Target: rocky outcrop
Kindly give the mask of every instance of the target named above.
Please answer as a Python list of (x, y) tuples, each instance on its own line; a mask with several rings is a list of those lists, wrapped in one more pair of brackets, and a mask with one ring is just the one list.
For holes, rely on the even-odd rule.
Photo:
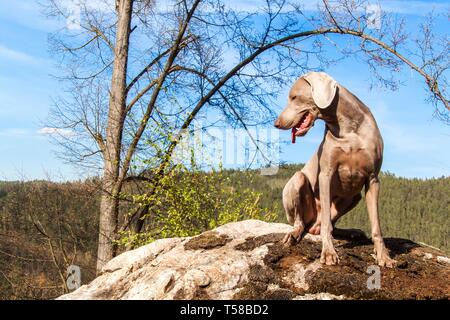
[(195, 237), (162, 239), (132, 251), (123, 253), (109, 262), (95, 280), (71, 293), (64, 295), (58, 299), (450, 299), (450, 259), (439, 250), (421, 245), (408, 240), (389, 238), (384, 241), (398, 263), (395, 269), (380, 268), (380, 287), (373, 277), (373, 245), (366, 237), (356, 240), (334, 240), (340, 259), (340, 264), (336, 266), (324, 266), (319, 263), (321, 245), (318, 236), (307, 235), (300, 244), (292, 247), (285, 247), (280, 242), (284, 234), (292, 229), (289, 225), (251, 220), (230, 223)]

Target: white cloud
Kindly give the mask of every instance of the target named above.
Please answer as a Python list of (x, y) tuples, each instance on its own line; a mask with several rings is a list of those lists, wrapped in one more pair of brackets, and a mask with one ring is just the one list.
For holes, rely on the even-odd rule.
[(58, 135), (67, 137), (74, 136), (75, 134), (75, 132), (69, 129), (53, 128), (49, 127), (45, 127), (38, 130), (38, 134), (45, 135)]
[(21, 51), (15, 50), (0, 44), (0, 58), (14, 61), (23, 63), (38, 64), (45, 64), (46, 60), (36, 57), (33, 56)]
[[(0, 0), (0, 8), (8, 8), (8, 10), (0, 10), (0, 19), (3, 22), (12, 22), (30, 29), (41, 31), (49, 32), (58, 30), (68, 22), (63, 20), (51, 17), (47, 17), (46, 12), (46, 6), (48, 1), (39, 1), (33, 0), (22, 1)], [(69, 14), (70, 19), (76, 18), (77, 12), (78, 12), (77, 7), (86, 6), (90, 9), (104, 12), (105, 11), (114, 12), (115, 8), (114, 0), (56, 0), (55, 3), (67, 14)]]
[(56, 30), (59, 25), (54, 19), (47, 19), (42, 13), (43, 7), (39, 5), (37, 1), (22, 1), (0, 0), (0, 8), (4, 8), (0, 12), (0, 19), (5, 23), (11, 22), (25, 27), (30, 29), (44, 31)]

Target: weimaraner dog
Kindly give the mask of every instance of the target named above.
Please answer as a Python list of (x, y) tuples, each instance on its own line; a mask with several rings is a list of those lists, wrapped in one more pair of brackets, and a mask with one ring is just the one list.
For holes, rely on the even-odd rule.
[(361, 199), (361, 191), (365, 186), (365, 195), (377, 263), (381, 266), (393, 267), (396, 261), (391, 259), (383, 241), (379, 220), (378, 199), (380, 184), (378, 177), (382, 163), (383, 141), (375, 120), (368, 107), (350, 92), (327, 74), (322, 72), (310, 72), (296, 81), (289, 92), (288, 104), (274, 123), (275, 127), (282, 129), (292, 129), (292, 142), (299, 136), (304, 136), (313, 125), (316, 119), (322, 119), (326, 124), (324, 137), (317, 151), (301, 171), (297, 172), (287, 183), (283, 191), (283, 203), (289, 223), (293, 224), (293, 231), (286, 235), (284, 242), (291, 245), (299, 242), (306, 232), (316, 235), (320, 233), (322, 241), (321, 264), (334, 265), (338, 263), (339, 259), (332, 242), (333, 228), (338, 219), (356, 206)]

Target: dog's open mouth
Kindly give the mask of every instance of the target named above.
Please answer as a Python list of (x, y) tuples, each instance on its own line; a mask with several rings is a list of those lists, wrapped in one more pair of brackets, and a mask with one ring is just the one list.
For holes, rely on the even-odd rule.
[(295, 143), (295, 138), (298, 136), (304, 136), (307, 132), (312, 126), (314, 122), (314, 116), (309, 112), (305, 112), (300, 119), (300, 120), (292, 129), (292, 143)]

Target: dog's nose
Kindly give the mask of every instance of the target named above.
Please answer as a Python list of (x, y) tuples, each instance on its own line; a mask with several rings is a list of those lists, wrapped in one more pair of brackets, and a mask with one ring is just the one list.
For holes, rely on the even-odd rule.
[(281, 124), (281, 122), (279, 118), (277, 118), (274, 123), (274, 125), (276, 128), (280, 128)]

